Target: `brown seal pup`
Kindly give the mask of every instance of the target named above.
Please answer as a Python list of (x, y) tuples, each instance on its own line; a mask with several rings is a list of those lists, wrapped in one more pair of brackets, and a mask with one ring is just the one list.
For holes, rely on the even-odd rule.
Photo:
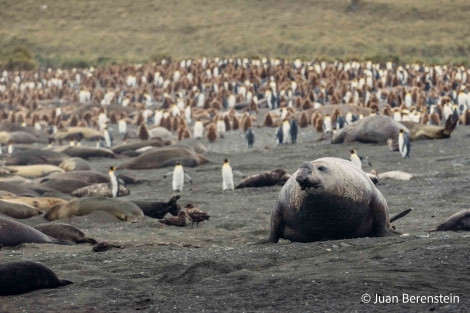
[(436, 231), (458, 231), (462, 230), (469, 231), (470, 229), (470, 209), (468, 209), (456, 213), (452, 215), (444, 221), (436, 226), (432, 229), (430, 230), (431, 232)]
[(0, 245), (7, 246), (16, 246), (25, 243), (43, 243), (64, 244), (68, 243), (51, 237), (29, 226), (9, 218), (1, 217), (0, 215)]
[(396, 141), (401, 128), (408, 132), (406, 127), (388, 116), (382, 115), (374, 115), (365, 117), (337, 131), (333, 136), (331, 143), (350, 143), (356, 141), (366, 143), (377, 143), (384, 144), (391, 138)]
[(243, 181), (238, 184), (235, 188), (236, 189), (251, 187), (261, 187), (277, 185), (282, 185), (289, 179), (290, 175), (286, 170), (280, 168), (270, 171), (266, 171), (246, 177)]
[(447, 119), (444, 127), (435, 125), (428, 125), (417, 123), (411, 121), (407, 121), (399, 122), (409, 129), (410, 138), (411, 140), (428, 139), (444, 139), (450, 137), (458, 122), (458, 118), (453, 118), (451, 114)]
[(20, 262), (15, 262), (0, 264), (0, 281), (2, 282), (0, 285), (0, 296), (3, 296), (20, 294), (39, 289), (54, 288), (74, 283), (67, 280), (59, 280), (55, 273), (50, 269), (42, 264), (30, 261), (18, 261)]
[(132, 202), (139, 206), (145, 215), (153, 218), (160, 219), (164, 217), (167, 213), (171, 214), (176, 217), (181, 209), (180, 205), (177, 204), (177, 200), (182, 196), (178, 195), (175, 195), (167, 202), (150, 201), (144, 200), (132, 200)]
[(122, 200), (116, 198), (94, 197), (89, 198), (81, 198), (70, 200), (69, 202), (62, 204), (58, 204), (52, 207), (44, 216), (48, 221), (59, 219), (69, 218), (75, 216), (81, 216), (89, 214), (97, 210), (105, 211), (112, 214), (121, 220), (131, 222), (137, 222), (143, 219), (144, 215), (141, 209), (135, 204), (133, 202)]
[(23, 203), (11, 202), (2, 198), (0, 201), (0, 213), (13, 218), (20, 219), (24, 219), (43, 214), (44, 212), (32, 206)]
[(157, 148), (144, 153), (120, 165), (117, 169), (147, 169), (160, 168), (174, 166), (176, 162), (180, 161), (182, 165), (186, 167), (194, 167), (208, 162), (208, 160), (202, 155), (198, 153), (193, 149), (189, 147), (175, 146), (164, 146), (166, 147)]
[(326, 157), (303, 163), (282, 188), (271, 217), (271, 230), (268, 238), (258, 243), (264, 243), (268, 242), (277, 243), (280, 238), (298, 242), (307, 242), (350, 238), (387, 236), (396, 233), (391, 227), (386, 200), (381, 193), (363, 171), (351, 165), (350, 161), (337, 158)]
[(95, 239), (87, 237), (85, 235), (81, 230), (74, 226), (69, 224), (61, 223), (47, 223), (38, 225), (34, 226), (34, 228), (49, 236), (60, 240), (69, 241), (75, 243), (89, 243), (93, 245), (98, 243)]

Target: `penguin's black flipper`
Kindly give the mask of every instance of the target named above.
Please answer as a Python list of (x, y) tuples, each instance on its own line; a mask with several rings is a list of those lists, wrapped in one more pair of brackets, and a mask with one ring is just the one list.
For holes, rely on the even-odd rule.
[(390, 223), (391, 223), (405, 216), (413, 210), (412, 208), (405, 210), (397, 214), (390, 218)]

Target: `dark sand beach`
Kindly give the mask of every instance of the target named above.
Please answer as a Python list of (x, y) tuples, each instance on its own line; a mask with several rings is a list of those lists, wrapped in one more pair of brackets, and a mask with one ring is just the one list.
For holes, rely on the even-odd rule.
[[(149, 217), (138, 223), (124, 222), (105, 212), (62, 220), (80, 228), (89, 237), (123, 246), (103, 252), (93, 252), (91, 245), (24, 244), (17, 247), (5, 247), (0, 250), (0, 262), (27, 260), (39, 262), (51, 268), (59, 277), (75, 283), (55, 289), (43, 289), (19, 295), (0, 298), (0, 312), (301, 312), (468, 312), (470, 308), (470, 273), (468, 244), (470, 232), (427, 232), (435, 225), (454, 213), (469, 208), (470, 172), (470, 127), (459, 126), (449, 139), (412, 141), (411, 158), (403, 160), (399, 152), (393, 152), (385, 145), (363, 144), (331, 144), (327, 141), (316, 141), (322, 136), (310, 127), (301, 129), (297, 145), (276, 146), (274, 138), (274, 128), (255, 128), (256, 140), (254, 149), (246, 149), (242, 131), (231, 132), (211, 145), (204, 139), (200, 141), (209, 150), (204, 153), (210, 163), (186, 169), (193, 179), (192, 185), (186, 182), (179, 203), (183, 206), (190, 202), (210, 214), (210, 219), (196, 226), (176, 227), (166, 226)], [(292, 243), (283, 239), (277, 244), (249, 245), (268, 236), (271, 212), (280, 190), (280, 186), (222, 191), (221, 168), (224, 158), (229, 158), (232, 168), (247, 176), (266, 170), (283, 168), (292, 173), (305, 161), (328, 156), (348, 159), (351, 148), (356, 148), (361, 155), (368, 156), (374, 168), (380, 171), (400, 170), (415, 174), (411, 181), (382, 180), (377, 187), (387, 199), (390, 216), (412, 207), (412, 213), (392, 224), (404, 235), (384, 238), (364, 238), (307, 243)], [(146, 181), (136, 185), (130, 185), (131, 193), (127, 198), (167, 201), (171, 196), (171, 178), (162, 178), (171, 168), (146, 170), (123, 170), (118, 172)], [(92, 159), (94, 168), (106, 174), (109, 166), (122, 164), (127, 158), (111, 159)], [(41, 216), (21, 220), (31, 226), (47, 221)], [(374, 303), (377, 297), (392, 304)], [(187, 140), (186, 144), (195, 145), (197, 140)], [(234, 176), (235, 185), (243, 178)], [(373, 169), (364, 164), (364, 171)]]

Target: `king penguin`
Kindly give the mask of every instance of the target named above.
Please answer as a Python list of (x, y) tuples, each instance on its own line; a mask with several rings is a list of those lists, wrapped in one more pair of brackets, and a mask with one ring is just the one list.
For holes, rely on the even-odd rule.
[(350, 150), (350, 161), (357, 167), (361, 169), (362, 169), (362, 164), (360, 159), (358, 155), (357, 154), (355, 149), (351, 149), (353, 150)]
[(292, 144), (296, 144), (297, 137), (298, 133), (298, 124), (296, 120), (295, 119), (291, 119), (293, 120), (290, 123), (290, 132), (291, 142)]
[(291, 126), (288, 120), (286, 119), (283, 120), (282, 129), (282, 136), (283, 140), (282, 143), (287, 144), (288, 144), (290, 138), (290, 134)]
[(126, 136), (127, 132), (127, 124), (125, 118), (121, 118), (118, 122), (119, 135), (120, 133), (121, 137), (122, 135), (123, 141)]
[(398, 140), (399, 150), (401, 154), (404, 159), (410, 157), (410, 141), (408, 133), (403, 129), (400, 129), (399, 135), (398, 136)]
[(107, 126), (105, 126), (103, 132), (104, 132), (104, 136), (105, 142), (107, 148), (111, 148), (112, 146), (113, 141), (112, 136)]
[(255, 140), (255, 136), (253, 132), (251, 127), (247, 129), (245, 136), (246, 141), (248, 149), (249, 148), (253, 148), (253, 145)]
[(222, 167), (223, 188), (223, 190), (234, 190), (233, 174), (232, 169), (229, 163), (229, 161), (226, 157), (226, 159), (224, 159), (224, 163)]
[(168, 173), (164, 175), (164, 179), (165, 178), (170, 174), (172, 174), (172, 187), (173, 191), (178, 192), (182, 192), (183, 190), (185, 176), (189, 181), (191, 183), (192, 183), (192, 179), (190, 175), (185, 172), (181, 162), (176, 162), (173, 171)]
[(350, 149), (350, 161), (356, 166), (361, 169), (362, 169), (362, 162), (367, 162), (370, 167), (372, 167), (372, 165), (368, 159), (368, 157), (363, 157), (358, 155), (356, 149), (352, 149), (351, 151)]
[(204, 127), (202, 121), (199, 119), (195, 122), (193, 132), (193, 137), (197, 139), (202, 139), (204, 130)]
[(118, 197), (119, 193), (119, 182), (115, 174), (115, 172), (116, 168), (114, 166), (110, 166), (108, 174), (110, 179), (110, 184), (112, 196), (114, 198)]

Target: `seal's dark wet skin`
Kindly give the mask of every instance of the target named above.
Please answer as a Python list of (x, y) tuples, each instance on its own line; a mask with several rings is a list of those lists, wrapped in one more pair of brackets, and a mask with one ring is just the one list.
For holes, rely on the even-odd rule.
[(299, 171), (296, 177), (296, 180), (299, 185), (301, 190), (304, 191), (308, 189), (312, 190), (323, 189), (324, 189), (324, 187), (320, 182), (320, 180), (318, 180), (312, 179), (312, 173), (314, 169), (313, 165), (309, 162), (305, 162), (300, 166)]

